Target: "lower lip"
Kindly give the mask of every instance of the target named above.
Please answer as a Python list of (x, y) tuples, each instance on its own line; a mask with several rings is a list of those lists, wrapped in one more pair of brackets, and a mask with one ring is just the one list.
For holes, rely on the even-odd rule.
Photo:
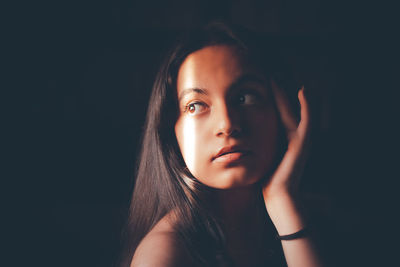
[(240, 152), (233, 152), (235, 153), (231, 153), (225, 154), (214, 159), (214, 162), (225, 163), (232, 163), (237, 162), (243, 159), (247, 154), (248, 153)]

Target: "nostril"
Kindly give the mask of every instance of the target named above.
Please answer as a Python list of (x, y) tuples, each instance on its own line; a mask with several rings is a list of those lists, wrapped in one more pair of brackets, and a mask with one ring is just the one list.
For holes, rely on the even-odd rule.
[(231, 128), (224, 130), (222, 130), (218, 131), (217, 136), (221, 136), (223, 135), (235, 137), (239, 136), (241, 134), (242, 130), (240, 127), (233, 127), (235, 128)]
[(236, 128), (234, 129), (233, 130), (230, 134), (230, 136), (235, 137), (241, 136), (240, 135), (242, 131), (240, 128)]

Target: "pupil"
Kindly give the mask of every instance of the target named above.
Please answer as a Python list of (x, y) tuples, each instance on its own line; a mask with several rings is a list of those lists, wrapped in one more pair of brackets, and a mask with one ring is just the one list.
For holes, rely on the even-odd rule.
[(194, 105), (190, 105), (189, 107), (189, 111), (194, 111), (195, 109)]

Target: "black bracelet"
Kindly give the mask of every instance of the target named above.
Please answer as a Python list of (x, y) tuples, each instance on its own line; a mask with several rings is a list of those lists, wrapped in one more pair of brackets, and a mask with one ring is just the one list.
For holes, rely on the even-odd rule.
[(299, 231), (292, 234), (280, 236), (278, 234), (277, 237), (279, 240), (292, 240), (304, 237), (306, 233), (306, 228), (304, 228), (300, 230)]

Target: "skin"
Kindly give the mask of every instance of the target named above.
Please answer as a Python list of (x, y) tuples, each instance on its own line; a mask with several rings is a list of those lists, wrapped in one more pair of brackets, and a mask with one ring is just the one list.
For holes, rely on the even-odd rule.
[[(175, 126), (177, 140), (186, 164), (190, 171), (200, 182), (213, 188), (224, 189), (247, 186), (259, 180), (271, 169), (276, 150), (277, 130), (277, 114), (272, 100), (273, 96), (262, 77), (247, 67), (245, 63), (237, 57), (235, 49), (224, 46), (210, 46), (190, 54), (183, 63), (180, 68), (177, 81), (177, 90), (179, 101), (180, 115)], [(223, 159), (212, 159), (222, 147), (238, 145), (248, 154), (234, 153), (229, 154)], [(238, 156), (242, 158), (233, 162), (226, 158)]]
[[(209, 199), (209, 209), (222, 224), (226, 238), (228, 252), (236, 266), (267, 266), (262, 257), (264, 246), (266, 242), (260, 234), (266, 227), (266, 220), (257, 216), (256, 201), (260, 201), (265, 205), (267, 213), (280, 236), (294, 233), (305, 227), (297, 194), (297, 188), (304, 166), (310, 139), (310, 116), (309, 108), (303, 89), (299, 91), (299, 100), (301, 107), (301, 119), (298, 124), (291, 112), (286, 98), (273, 81), (263, 81), (261, 77), (246, 83), (236, 83), (244, 76), (251, 74), (253, 78), (257, 73), (241, 59), (233, 47), (222, 45), (204, 47), (190, 54), (181, 65), (178, 75), (177, 90), (181, 112), (175, 126), (175, 132), (182, 155), (188, 168), (197, 179), (214, 190)], [(135, 253), (131, 266), (195, 266), (176, 241), (172, 226), (175, 219), (166, 215), (150, 232), (141, 243)], [(316, 254), (309, 236), (281, 242), (288, 267), (306, 267), (322, 266)], [(285, 126), (288, 143), (288, 148), (277, 168), (273, 170), (272, 165), (276, 150), (276, 144), (278, 115)], [(239, 144), (250, 152), (245, 155), (233, 155), (226, 157), (220, 163), (212, 158), (222, 147), (234, 144)], [(182, 94), (186, 90), (195, 88), (201, 91)], [(253, 96), (247, 92), (248, 88), (258, 93)], [(165, 247), (165, 251), (155, 248), (159, 246)], [(262, 198), (256, 198), (257, 194), (262, 194)]]

